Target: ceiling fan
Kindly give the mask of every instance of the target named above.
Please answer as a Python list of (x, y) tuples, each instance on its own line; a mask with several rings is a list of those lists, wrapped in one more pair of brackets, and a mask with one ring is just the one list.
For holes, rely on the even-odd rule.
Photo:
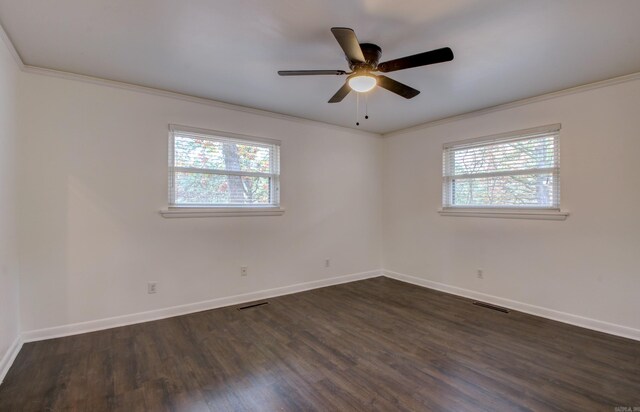
[(378, 63), (381, 56), (382, 49), (377, 45), (369, 43), (359, 43), (353, 30), (349, 28), (335, 27), (330, 29), (344, 52), (351, 71), (335, 70), (306, 70), (278, 71), (279, 76), (324, 75), (348, 75), (346, 83), (330, 98), (329, 103), (336, 103), (341, 101), (353, 90), (357, 92), (367, 92), (371, 90), (377, 85), (410, 100), (421, 92), (383, 75), (372, 73), (377, 72), (386, 73), (416, 67), (450, 61), (454, 58), (452, 50), (447, 47), (384, 62)]

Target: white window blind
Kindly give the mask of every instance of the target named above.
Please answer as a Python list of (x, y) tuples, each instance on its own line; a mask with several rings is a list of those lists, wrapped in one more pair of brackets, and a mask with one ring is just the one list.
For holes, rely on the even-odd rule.
[(280, 141), (198, 129), (182, 126), (171, 125), (169, 136), (169, 182), (170, 206), (201, 207), (277, 207), (279, 203), (280, 153)]
[(445, 144), (443, 148), (443, 209), (452, 208), (515, 208), (560, 209), (560, 167), (559, 136), (560, 124), (464, 141)]

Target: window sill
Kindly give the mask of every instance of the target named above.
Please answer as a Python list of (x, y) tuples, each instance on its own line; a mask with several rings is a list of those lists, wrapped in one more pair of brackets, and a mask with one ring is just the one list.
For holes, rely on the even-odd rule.
[(279, 216), (283, 214), (285, 210), (279, 207), (228, 208), (221, 207), (217, 208), (213, 207), (209, 208), (201, 207), (169, 207), (168, 209), (164, 209), (159, 212), (164, 218), (192, 218), (215, 217), (231, 217), (254, 216)]
[(441, 209), (437, 212), (442, 216), (482, 217), (495, 218), (520, 219), (545, 220), (554, 220), (561, 221), (566, 219), (569, 214), (569, 211), (555, 210), (545, 210), (525, 209), (521, 210), (517, 209), (467, 209), (447, 208), (445, 209)]

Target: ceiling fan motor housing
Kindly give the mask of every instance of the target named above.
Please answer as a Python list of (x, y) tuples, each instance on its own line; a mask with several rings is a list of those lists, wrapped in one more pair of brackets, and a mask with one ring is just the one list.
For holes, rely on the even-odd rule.
[(376, 69), (381, 56), (382, 49), (377, 45), (369, 43), (361, 43), (360, 47), (365, 58), (365, 63), (354, 62), (350, 61), (347, 56), (347, 60), (352, 71), (355, 71), (359, 69), (363, 69), (373, 71)]

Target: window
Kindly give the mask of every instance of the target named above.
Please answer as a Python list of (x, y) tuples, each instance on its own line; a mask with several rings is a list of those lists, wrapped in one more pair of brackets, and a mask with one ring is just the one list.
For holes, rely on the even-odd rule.
[(560, 210), (559, 124), (465, 141), (445, 144), (443, 150), (443, 211), (459, 209), (537, 209)]
[(170, 207), (187, 207), (262, 208), (279, 206), (279, 141), (197, 129), (180, 126), (171, 125), (169, 144), (169, 183)]

